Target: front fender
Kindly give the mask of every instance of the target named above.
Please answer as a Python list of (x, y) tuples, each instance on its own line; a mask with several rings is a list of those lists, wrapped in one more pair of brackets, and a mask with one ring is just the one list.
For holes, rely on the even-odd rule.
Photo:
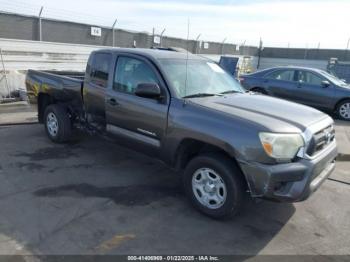
[(271, 159), (267, 157), (262, 147), (257, 133), (264, 130), (260, 125), (258, 128), (256, 123), (239, 118), (235, 119), (225, 114), (189, 103), (185, 103), (181, 100), (175, 99), (172, 103), (169, 110), (168, 124), (164, 141), (162, 141), (161, 156), (165, 162), (172, 162), (176, 153), (177, 148), (184, 139), (191, 139), (204, 142), (219, 148), (238, 161), (257, 161), (265, 163), (270, 163)]

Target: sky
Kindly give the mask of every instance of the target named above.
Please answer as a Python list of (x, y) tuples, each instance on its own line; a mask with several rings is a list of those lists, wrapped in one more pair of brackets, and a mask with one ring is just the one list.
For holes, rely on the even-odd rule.
[(189, 39), (194, 39), (200, 34), (200, 41), (214, 41), (231, 43), (251, 45), (258, 45), (261, 36), (264, 46), (292, 47), (325, 48), (333, 48), (346, 49), (350, 35), (350, 0), (286, 0), (282, 1), (272, 0), (177, 0), (134, 0), (86, 0), (82, 1), (62, 0), (0, 0), (0, 11), (12, 11), (32, 15), (39, 13), (40, 6), (44, 6), (43, 17), (61, 19), (94, 24), (104, 26), (111, 26), (116, 18), (118, 22), (116, 27), (129, 30), (152, 32), (153, 27), (158, 35), (165, 28), (164, 35), (183, 38), (187, 38), (187, 23), (190, 22)]

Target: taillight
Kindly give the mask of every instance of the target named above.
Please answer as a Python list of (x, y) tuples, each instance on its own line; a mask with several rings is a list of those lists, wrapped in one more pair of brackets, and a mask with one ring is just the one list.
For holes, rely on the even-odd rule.
[(243, 77), (239, 77), (238, 79), (241, 84), (245, 79)]

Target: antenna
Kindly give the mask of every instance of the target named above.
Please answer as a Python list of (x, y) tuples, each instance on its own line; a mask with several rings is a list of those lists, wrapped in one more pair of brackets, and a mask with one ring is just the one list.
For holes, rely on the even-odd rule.
[(187, 30), (187, 34), (186, 49), (187, 49), (186, 56), (186, 61), (185, 72), (186, 70), (185, 79), (185, 97), (187, 94), (187, 86), (188, 70), (188, 64), (189, 48), (188, 44), (189, 46), (189, 36), (190, 24), (190, 20), (188, 17)]

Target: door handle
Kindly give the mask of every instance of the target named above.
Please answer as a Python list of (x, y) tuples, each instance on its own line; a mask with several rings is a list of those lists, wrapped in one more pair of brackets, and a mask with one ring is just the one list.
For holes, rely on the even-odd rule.
[(119, 105), (117, 101), (115, 100), (117, 99), (111, 98), (109, 100), (108, 98), (108, 103), (113, 106)]

